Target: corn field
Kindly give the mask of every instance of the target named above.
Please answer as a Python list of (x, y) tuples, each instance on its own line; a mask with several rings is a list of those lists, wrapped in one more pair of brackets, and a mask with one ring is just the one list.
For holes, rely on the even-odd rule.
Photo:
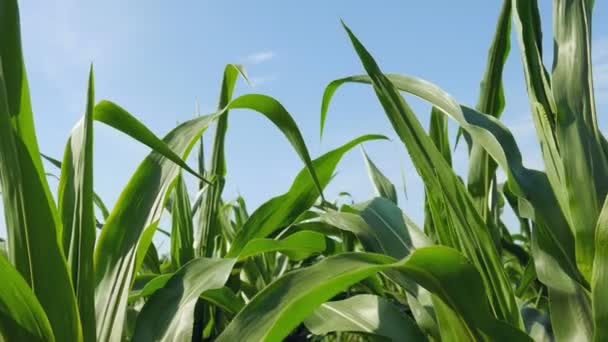
[[(320, 105), (320, 130), (322, 135), (333, 95), (347, 83), (358, 83), (372, 90), (425, 186), (424, 222), (415, 222), (398, 206), (395, 186), (374, 163), (371, 155), (364, 154), (370, 181), (378, 195), (364, 202), (344, 204), (323, 194), (344, 155), (367, 141), (388, 139), (382, 135), (364, 134), (313, 159), (292, 114), (272, 96), (257, 94), (234, 95), (236, 82), (248, 82), (243, 66), (230, 64), (224, 68), (217, 111), (181, 123), (161, 139), (119, 104), (95, 98), (94, 74), (91, 66), (83, 118), (73, 127), (61, 158), (40, 154), (21, 43), (17, 0), (0, 0), (0, 184), (7, 230), (7, 241), (0, 241), (0, 341), (558, 341), (608, 341), (608, 143), (598, 124), (591, 60), (591, 31), (594, 0), (553, 0), (553, 64), (550, 70), (543, 64), (541, 19), (536, 0), (505, 0), (500, 8), (475, 108), (464, 105), (433, 83), (404, 74), (385, 74), (372, 55), (344, 22), (344, 29), (364, 73), (335, 79), (326, 86)], [(246, 109), (270, 121), (284, 136), (304, 165), (287, 191), (249, 212), (245, 199), (222, 196), (228, 173), (224, 149), (231, 109)], [(95, 123), (102, 123), (151, 148), (113, 205), (107, 206), (95, 192), (93, 154)], [(502, 83), (504, 65), (510, 54), (512, 32), (516, 37), (532, 116), (544, 163), (543, 170), (525, 168), (517, 140), (500, 120), (505, 106)], [(453, 171), (451, 153), (456, 142), (448, 136), (448, 118), (459, 124), (458, 138), (468, 147), (468, 173), (462, 178)], [(403, 95), (413, 95), (433, 105), (429, 123), (422, 125)], [(153, 242), (155, 234), (165, 235), (170, 242), (169, 252), (161, 255)], [(502, 212), (512, 210), (517, 217), (517, 226), (508, 226)], [(59, 189), (51, 190), (46, 176), (56, 172), (59, 176)], [(201, 138), (210, 127), (214, 145), (204, 147)], [(192, 152), (198, 153), (196, 167), (185, 163)], [(197, 189), (188, 188), (185, 177), (196, 177)], [(507, 176), (504, 182), (497, 181), (499, 170)], [(162, 217), (171, 227), (158, 227)]]

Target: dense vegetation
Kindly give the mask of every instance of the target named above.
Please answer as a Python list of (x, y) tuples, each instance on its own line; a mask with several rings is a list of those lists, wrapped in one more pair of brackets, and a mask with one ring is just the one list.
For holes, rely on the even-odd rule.
[[(391, 124), (409, 154), (426, 188), (425, 219), (419, 228), (398, 206), (395, 188), (366, 154), (369, 175), (379, 197), (342, 206), (322, 195), (343, 155), (362, 142), (385, 138), (376, 134), (359, 137), (313, 159), (293, 118), (279, 102), (266, 95), (233, 95), (233, 88), (245, 70), (229, 64), (224, 71), (217, 112), (184, 122), (160, 139), (124, 109), (110, 101), (95, 102), (92, 68), (84, 114), (71, 133), (61, 161), (39, 154), (20, 40), (17, 0), (0, 0), (0, 180), (8, 233), (0, 254), (0, 341), (278, 341), (282, 340), (507, 341), (607, 341), (608, 335), (608, 142), (598, 127), (590, 61), (593, 0), (554, 0), (554, 61), (551, 73), (543, 66), (539, 12), (535, 0), (505, 0), (501, 9), (475, 109), (462, 104), (430, 82), (400, 74), (385, 74), (349, 28), (344, 26), (366, 73), (331, 81), (322, 98), (321, 131), (333, 93), (345, 82), (370, 84)], [(285, 136), (305, 165), (286, 192), (249, 213), (243, 199), (227, 200), (221, 196), (227, 172), (223, 147), (231, 108), (249, 109), (269, 119)], [(93, 190), (94, 121), (111, 126), (153, 149), (131, 178), (110, 211)], [(544, 160), (544, 172), (525, 168), (517, 143), (507, 127), (499, 121), (505, 105), (501, 82), (504, 64), (509, 54), (512, 20), (518, 37), (532, 115)], [(455, 119), (469, 151), (469, 168), (465, 182), (452, 171), (447, 118)], [(427, 133), (400, 92), (410, 93), (432, 104), (430, 129)], [(60, 170), (60, 181), (55, 200), (47, 182), (43, 157)], [(170, 254), (160, 257), (152, 240), (155, 233), (170, 237)], [(213, 122), (214, 142), (206, 161), (201, 136)], [(500, 214), (509, 205), (518, 217), (520, 227), (507, 227)], [(187, 173), (200, 179), (196, 197), (191, 199), (184, 179)], [(183, 162), (198, 145), (198, 169)], [(157, 227), (162, 216), (170, 217), (171, 229)], [(499, 167), (508, 176), (505, 183), (496, 182)]]

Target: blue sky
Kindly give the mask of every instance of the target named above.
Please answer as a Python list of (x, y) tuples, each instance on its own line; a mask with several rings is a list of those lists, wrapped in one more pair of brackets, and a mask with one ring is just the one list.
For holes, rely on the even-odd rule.
[[(319, 110), (323, 87), (333, 79), (362, 72), (362, 68), (340, 24), (343, 18), (373, 54), (385, 72), (400, 72), (422, 77), (439, 85), (464, 104), (474, 105), (501, 1), (473, 0), (456, 3), (448, 0), (371, 2), (342, 0), (328, 1), (162, 1), (158, 0), (85, 2), (73, 0), (21, 1), (22, 36), (39, 142), (42, 151), (57, 157), (61, 155), (71, 128), (83, 114), (88, 66), (92, 62), (95, 68), (97, 100), (109, 99), (123, 106), (159, 135), (163, 135), (178, 123), (193, 117), (197, 100), (203, 113), (213, 111), (216, 105), (223, 68), (226, 63), (244, 63), (254, 86), (238, 85), (238, 93), (263, 92), (280, 100), (298, 122), (313, 156), (317, 156), (361, 134), (382, 133), (394, 141), (366, 143), (366, 150), (379, 167), (401, 188), (403, 169), (408, 189), (408, 200), (400, 199), (401, 207), (418, 222), (422, 222), (423, 188), (405, 150), (393, 132), (372, 91), (364, 86), (346, 86), (337, 93), (331, 107), (323, 140), (319, 141)], [(265, 200), (286, 191), (302, 164), (280, 133), (261, 116), (245, 111), (234, 111), (230, 118), (227, 146), (228, 181), (223, 198), (230, 199), (241, 193), (252, 210)], [(111, 207), (136, 168), (150, 149), (98, 123), (95, 127), (95, 189)], [(527, 166), (542, 168), (526, 95), (517, 43), (514, 39), (504, 78), (507, 104), (503, 119), (518, 139)], [(608, 3), (596, 2), (593, 37), (596, 86), (601, 127), (608, 130), (608, 25), (597, 24), (608, 20)], [(355, 150), (340, 163), (337, 176), (327, 191), (327, 198), (334, 198), (339, 191), (349, 191), (358, 202), (373, 196), (360, 152)], [(547, 66), (551, 60), (551, 2), (541, 0)], [(412, 98), (411, 103), (426, 127), (430, 107)], [(460, 147), (455, 156), (455, 168), (462, 175), (466, 169), (466, 155)], [(3, 219), (0, 225), (0, 236), (6, 236)], [(209, 142), (212, 135), (210, 130), (205, 137)], [(50, 180), (51, 187), (56, 189), (56, 181)]]

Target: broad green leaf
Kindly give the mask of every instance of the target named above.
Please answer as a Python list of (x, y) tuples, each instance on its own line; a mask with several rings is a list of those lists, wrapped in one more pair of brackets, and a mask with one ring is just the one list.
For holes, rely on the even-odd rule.
[(280, 240), (260, 238), (249, 241), (245, 247), (240, 252), (238, 259), (243, 260), (257, 254), (272, 252), (280, 252), (284, 254), (294, 261), (302, 260), (316, 253), (320, 253), (326, 249), (325, 236), (320, 233), (309, 231), (301, 231), (290, 235), (285, 238)]
[[(225, 181), (226, 171), (226, 164), (224, 147), (225, 143), (225, 137), (228, 127), (228, 111), (218, 119), (216, 127), (211, 158), (211, 164), (208, 172), (215, 180), (215, 184), (205, 193), (201, 212), (199, 216), (199, 224), (197, 228), (197, 235), (195, 251), (198, 256), (202, 256), (211, 257), (218, 246), (214, 246), (214, 242), (219, 233), (218, 210)], [(229, 64), (225, 67), (218, 107), (218, 111), (227, 106), (231, 100), (239, 73), (246, 79), (246, 75), (242, 66)]]
[[(236, 257), (244, 246), (252, 239), (265, 237), (277, 230), (294, 223), (296, 219), (313, 205), (319, 196), (319, 192), (310, 178), (307, 170), (303, 169), (296, 176), (288, 192), (282, 195), (275, 197), (261, 205), (248, 219), (237, 233), (227, 257)], [(366, 141), (382, 139), (387, 139), (380, 135), (366, 135), (355, 139), (338, 148), (326, 153), (313, 161), (314, 168), (323, 189), (329, 183), (336, 167), (343, 155), (355, 146)]]
[(91, 67), (89, 76), (88, 91), (85, 115), (74, 128), (66, 145), (61, 170), (61, 174), (58, 191), (58, 206), (63, 225), (62, 235), (64, 252), (66, 256), (71, 273), (72, 282), (78, 303), (84, 341), (95, 341), (95, 304), (94, 300), (95, 278), (93, 266), (93, 254), (96, 236), (96, 226), (94, 210), (93, 175), (93, 121), (94, 97), (94, 83), (93, 68)]
[(65, 258), (63, 254), (60, 233), (61, 226), (55, 203), (49, 189), (42, 163), (36, 138), (26, 72), (22, 55), (18, 6), (16, 0), (0, 0), (0, 180), (8, 241), (9, 259), (33, 291), (46, 313), (57, 341), (78, 341), (82, 339), (82, 333), (76, 300)]
[(195, 305), (201, 294), (207, 290), (222, 288), (227, 280), (235, 263), (235, 259), (216, 259), (198, 258), (188, 263), (174, 274), (163, 287), (155, 292), (144, 306), (138, 316), (134, 334), (133, 341), (190, 341), (192, 337), (192, 329)]
[(354, 47), (359, 56), (364, 67), (370, 76), (374, 89), (395, 131), (406, 146), (417, 170), (423, 179), (428, 190), (445, 196), (443, 202), (447, 209), (453, 225), (460, 238), (460, 249), (480, 268), (482, 277), (494, 310), (498, 318), (517, 326), (522, 325), (520, 314), (516, 304), (513, 292), (503, 270), (502, 263), (486, 226), (482, 220), (465, 188), (423, 129), (410, 108), (391, 81), (383, 74), (371, 56), (349, 29), (345, 26)]
[(193, 239), (193, 231), (191, 207), (186, 185), (181, 172), (176, 181), (174, 193), (173, 209), (171, 215), (172, 217), (171, 246), (170, 250), (172, 262), (175, 269), (179, 268), (194, 258)]
[[(159, 153), (153, 151), (140, 165), (123, 191), (105, 224), (98, 239), (94, 257), (97, 285), (95, 293), (96, 299), (97, 337), (98, 341), (120, 340), (125, 317), (128, 292), (134, 275), (142, 263), (161, 215), (166, 195), (173, 184), (179, 172), (179, 166)], [(209, 115), (185, 122), (173, 130), (165, 138), (163, 142), (184, 159), (207, 126), (215, 119), (217, 115)], [(121, 110), (107, 102), (102, 107), (96, 107), (96, 111)]]
[(324, 335), (330, 332), (348, 331), (369, 333), (389, 338), (393, 341), (426, 341), (427, 339), (414, 322), (387, 299), (372, 295), (359, 295), (344, 300), (324, 303), (311, 314), (304, 322), (306, 326), (313, 334)]
[[(520, 340), (525, 341), (530, 340), (524, 333), (504, 323), (494, 319), (484, 293), (484, 286), (475, 268), (458, 252), (448, 247), (436, 246), (418, 249), (409, 257), (399, 261), (384, 255), (360, 253), (346, 253), (326, 258), (312, 266), (287, 273), (262, 290), (241, 310), (217, 339), (218, 342), (247, 340), (256, 341), (280, 341), (290, 333), (299, 323), (303, 321), (318, 307), (333, 296), (354, 284), (378, 272), (392, 269), (397, 270), (437, 295), (460, 314), (462, 318), (481, 340), (504, 341)], [(471, 300), (470, 293), (476, 293), (476, 300)], [(452, 286), (458, 283), (462, 286)]]
[(594, 95), (591, 58), (591, 9), (588, 0), (554, 0), (554, 20), (553, 25), (555, 48), (552, 83), (552, 89), (558, 115), (555, 133), (564, 174), (563, 185), (566, 189), (576, 246), (576, 261), (581, 272), (590, 282), (594, 256), (595, 226), (604, 200), (608, 192), (608, 162), (602, 146), (597, 122)]
[(43, 309), (29, 286), (21, 276), (5, 258), (1, 253), (0, 255), (0, 279), (2, 279), (2, 286), (0, 286), (0, 340), (13, 341), (33, 341), (47, 342), (55, 340), (51, 326)]
[(362, 151), (367, 168), (369, 176), (374, 186), (377, 195), (388, 199), (397, 205), (397, 196), (395, 187), (385, 175), (378, 168), (369, 157), (364, 149)]
[(556, 107), (552, 93), (549, 75), (543, 64), (542, 39), (540, 16), (536, 0), (513, 0), (513, 15), (522, 58), (524, 73), (532, 115), (537, 133), (548, 179), (552, 187), (558, 202), (568, 223), (572, 227), (572, 220), (569, 213), (563, 167), (561, 163), (554, 129), (556, 125)]
[(608, 332), (606, 328), (608, 321), (608, 308), (605, 303), (608, 303), (608, 248), (605, 247), (608, 246), (608, 198), (607, 196), (596, 226), (595, 237), (595, 243), (598, 248), (595, 249), (595, 255), (594, 262), (591, 285), (591, 292), (593, 307), (593, 317), (595, 329), (593, 338), (595, 342), (603, 341), (608, 339)]

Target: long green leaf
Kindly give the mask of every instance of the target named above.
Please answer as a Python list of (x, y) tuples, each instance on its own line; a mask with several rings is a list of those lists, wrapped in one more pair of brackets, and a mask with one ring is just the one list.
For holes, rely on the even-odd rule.
[(94, 83), (93, 68), (91, 67), (89, 78), (86, 112), (82, 120), (75, 127), (66, 145), (61, 170), (58, 194), (59, 213), (62, 219), (63, 227), (63, 247), (71, 271), (72, 281), (78, 303), (84, 341), (95, 341), (95, 312), (94, 297), (95, 279), (93, 265), (93, 254), (96, 236), (93, 184), (93, 121), (94, 97)]
[[(313, 205), (319, 196), (319, 192), (310, 178), (307, 170), (303, 169), (296, 176), (288, 192), (282, 195), (273, 198), (260, 206), (248, 219), (238, 233), (227, 256), (236, 257), (247, 243), (254, 238), (262, 238), (281, 228), (294, 223), (296, 219)], [(380, 135), (366, 135), (355, 139), (315, 159), (312, 164), (323, 189), (329, 183), (336, 167), (343, 155), (355, 146), (366, 141), (382, 139), (387, 138)]]
[[(95, 293), (96, 299), (97, 337), (98, 341), (112, 341), (120, 339), (125, 316), (128, 293), (134, 274), (142, 262), (160, 218), (166, 196), (179, 172), (179, 166), (156, 152), (152, 152), (140, 165), (123, 191), (104, 226), (98, 240), (94, 256), (97, 285)], [(202, 133), (217, 116), (209, 115), (185, 122), (173, 130), (165, 137), (164, 142), (179, 156), (185, 158)], [(118, 106), (112, 106), (108, 102), (101, 106), (96, 106), (95, 111), (122, 111)]]
[[(202, 256), (211, 257), (217, 246), (213, 245), (216, 238), (219, 233), (218, 210), (225, 181), (226, 171), (226, 164), (224, 147), (225, 143), (225, 137), (228, 127), (228, 111), (218, 119), (215, 133), (210, 167), (208, 173), (215, 178), (215, 185), (205, 193), (201, 212), (199, 216), (199, 224), (197, 228), (197, 235), (195, 251), (198, 256)], [(246, 79), (245, 71), (242, 66), (230, 64), (225, 67), (218, 108), (220, 110), (228, 105), (231, 100), (239, 73)]]
[(28, 285), (18, 272), (9, 263), (1, 253), (0, 255), (0, 277), (2, 280), (2, 286), (0, 286), (0, 339), (8, 341), (33, 341), (47, 342), (55, 340), (51, 326), (43, 309)]
[(564, 173), (564, 185), (567, 190), (568, 201), (573, 230), (575, 236), (577, 264), (582, 274), (590, 281), (594, 256), (595, 226), (603, 201), (608, 192), (608, 162), (602, 146), (597, 122), (594, 95), (591, 59), (591, 7), (588, 0), (555, 0), (554, 5), (554, 34), (555, 48), (552, 89), (558, 114), (555, 132)]
[(9, 246), (9, 259), (31, 288), (45, 311), (55, 334), (55, 338), (60, 341), (78, 341), (82, 339), (82, 334), (77, 305), (66, 262), (62, 250), (60, 234), (61, 226), (55, 203), (49, 189), (42, 163), (36, 138), (27, 79), (21, 48), (18, 7), (15, 0), (1, 0), (0, 5), (0, 75), (0, 178)]
[(95, 106), (94, 119), (107, 125), (127, 135), (149, 147), (154, 151), (169, 159), (202, 181), (210, 184), (210, 181), (204, 178), (184, 162), (171, 148), (165, 141), (160, 139), (136, 118), (124, 109), (116, 104), (106, 100), (102, 100)]
[(293, 260), (296, 261), (304, 259), (316, 253), (320, 253), (326, 249), (325, 236), (320, 233), (309, 231), (299, 231), (281, 240), (267, 239), (253, 239), (242, 249), (239, 256), (239, 261), (254, 255), (270, 252), (279, 252), (283, 253)]
[(163, 288), (158, 290), (143, 307), (138, 317), (133, 338), (133, 341), (190, 341), (192, 337), (193, 314), (196, 303), (201, 293), (207, 290), (222, 288), (226, 282), (235, 263), (235, 259), (216, 259), (198, 258), (187, 264), (171, 277)]
[[(488, 60), (485, 72), (481, 82), (479, 98), (476, 108), (480, 112), (488, 114), (498, 118), (502, 113), (505, 104), (502, 82), (502, 75), (505, 63), (510, 50), (511, 14), (512, 0), (504, 0), (498, 21), (495, 33), (488, 55)], [(491, 182), (495, 180), (496, 163), (490, 158), (483, 147), (473, 142), (470, 147), (469, 166), (467, 185), (470, 194), (483, 219), (488, 222), (489, 216), (488, 207)], [(497, 229), (495, 223), (493, 229)]]
[[(459, 312), (472, 330), (480, 337), (484, 335), (491, 341), (530, 340), (525, 334), (502, 322), (495, 320), (490, 312), (490, 307), (484, 295), (478, 296), (475, 301), (470, 300), (470, 293), (484, 294), (484, 286), (475, 268), (461, 254), (447, 247), (436, 246), (418, 249), (410, 257), (397, 262), (392, 258), (377, 254), (347, 253), (329, 257), (310, 267), (288, 273), (265, 288), (252, 299), (236, 316), (216, 341), (220, 342), (245, 340), (258, 341), (280, 341), (290, 333), (292, 329), (309, 316), (316, 308), (339, 292), (360, 281), (380, 271), (396, 269), (440, 297), (453, 308)], [(453, 284), (463, 284), (463, 286), (453, 286)]]
[(172, 217), (172, 228), (170, 241), (171, 245), (170, 251), (173, 265), (176, 269), (181, 267), (194, 258), (193, 239), (193, 232), (192, 216), (190, 202), (186, 186), (181, 172), (176, 181), (173, 204), (173, 209), (171, 213)]
[(503, 270), (502, 263), (487, 228), (475, 208), (465, 188), (425, 132), (409, 107), (394, 85), (381, 71), (371, 56), (350, 30), (346, 28), (354, 47), (371, 79), (375, 92), (395, 130), (407, 148), (417, 169), (429, 191), (444, 195), (443, 202), (448, 210), (452, 222), (460, 238), (461, 243), (458, 247), (479, 267), (490, 297), (493, 308), (497, 317), (519, 327), (522, 323), (513, 292)]
[(304, 322), (307, 328), (316, 335), (322, 335), (332, 332), (362, 332), (381, 336), (389, 338), (393, 341), (427, 341), (424, 335), (412, 320), (385, 298), (371, 295), (359, 295), (344, 300), (324, 303), (311, 314)]

